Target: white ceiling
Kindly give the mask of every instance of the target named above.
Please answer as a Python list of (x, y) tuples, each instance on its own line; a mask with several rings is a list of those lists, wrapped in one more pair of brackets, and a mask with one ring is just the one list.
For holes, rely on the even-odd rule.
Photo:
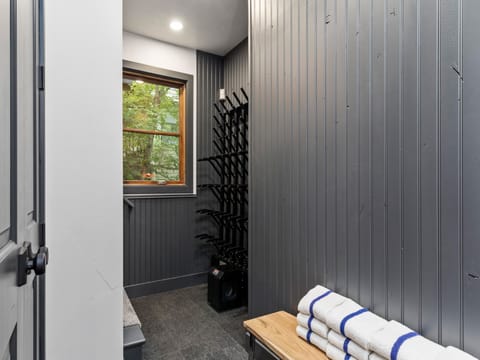
[[(123, 0), (123, 26), (124, 30), (166, 42), (219, 55), (224, 55), (248, 36), (248, 0)], [(177, 19), (183, 22), (184, 29), (178, 33), (170, 30), (169, 26), (171, 19)]]

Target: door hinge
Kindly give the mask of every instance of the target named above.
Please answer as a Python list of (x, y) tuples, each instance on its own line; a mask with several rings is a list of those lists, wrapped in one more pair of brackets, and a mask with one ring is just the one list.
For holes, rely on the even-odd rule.
[(39, 90), (45, 90), (45, 67), (44, 65), (40, 65), (38, 69), (38, 86)]
[(46, 236), (45, 225), (44, 223), (40, 223), (39, 226), (39, 246), (42, 247), (46, 245)]

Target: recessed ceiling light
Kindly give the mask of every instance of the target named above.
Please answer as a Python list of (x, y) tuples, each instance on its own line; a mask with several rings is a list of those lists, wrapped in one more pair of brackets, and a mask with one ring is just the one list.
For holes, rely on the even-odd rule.
[(183, 23), (178, 20), (172, 20), (170, 23), (170, 28), (174, 31), (179, 31), (183, 29)]

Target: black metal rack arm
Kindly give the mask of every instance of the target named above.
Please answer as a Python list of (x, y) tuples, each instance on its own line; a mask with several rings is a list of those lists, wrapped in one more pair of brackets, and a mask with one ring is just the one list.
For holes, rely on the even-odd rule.
[[(212, 266), (221, 266), (221, 269), (232, 269), (228, 271), (238, 271), (241, 276), (242, 297), (246, 298), (248, 262), (248, 146), (248, 123), (249, 119), (248, 108), (248, 96), (242, 87), (241, 92), (246, 101), (242, 100), (238, 94), (234, 92), (223, 101), (213, 104), (215, 111), (213, 116), (212, 141), (214, 152), (206, 157), (198, 159), (199, 162), (208, 162), (218, 176), (219, 183), (198, 184), (198, 190), (212, 192), (215, 204), (209, 203), (206, 208), (197, 209), (198, 215), (210, 218), (213, 228), (196, 236), (197, 239), (213, 247), (217, 253), (212, 257)], [(209, 281), (209, 298), (210, 296), (210, 279)]]

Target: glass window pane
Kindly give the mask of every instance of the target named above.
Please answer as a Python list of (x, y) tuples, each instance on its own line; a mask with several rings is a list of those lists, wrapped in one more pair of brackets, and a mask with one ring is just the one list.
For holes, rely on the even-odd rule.
[(138, 133), (124, 132), (123, 137), (124, 148), (123, 161), (124, 181), (155, 181), (161, 183), (165, 181), (180, 181), (179, 148), (179, 138), (175, 136), (165, 136), (145, 134)]
[(142, 80), (136, 80), (128, 78), (124, 78), (123, 83), (123, 124), (124, 128), (130, 128), (161, 131), (179, 133), (179, 107), (180, 91), (178, 88), (146, 82)]

